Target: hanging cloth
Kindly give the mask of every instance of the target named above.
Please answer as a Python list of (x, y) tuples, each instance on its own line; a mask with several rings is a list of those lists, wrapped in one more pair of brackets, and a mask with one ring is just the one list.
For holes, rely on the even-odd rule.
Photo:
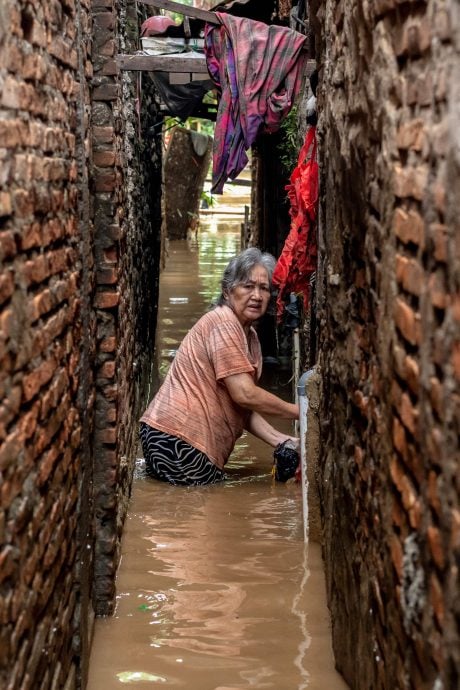
[(264, 24), (253, 20), (215, 12), (222, 26), (206, 24), (205, 35), (205, 52), (209, 74), (221, 93), (216, 122), (213, 152), (213, 193), (222, 193), (224, 184), (228, 178), (235, 179), (248, 162), (246, 151), (251, 147), (260, 131), (273, 132), (277, 131), (283, 119), (289, 112), (300, 87), (306, 53), (302, 49), (307, 37), (289, 28)]
[(316, 224), (318, 193), (318, 172), (316, 127), (312, 126), (307, 132), (305, 141), (299, 153), (297, 165), (291, 175), (289, 184), (285, 187), (290, 203), (291, 226), (281, 254), (275, 267), (272, 281), (274, 286), (278, 288), (277, 305), (277, 317), (280, 321), (291, 292), (303, 295), (304, 308), (307, 308), (309, 299), (309, 279), (316, 268), (317, 251), (316, 230)]

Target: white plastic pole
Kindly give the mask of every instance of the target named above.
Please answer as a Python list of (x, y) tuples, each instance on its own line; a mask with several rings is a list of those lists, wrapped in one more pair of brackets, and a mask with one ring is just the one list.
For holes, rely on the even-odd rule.
[(299, 403), (299, 409), (300, 413), (299, 418), (300, 450), (301, 474), (302, 494), (303, 516), (304, 540), (308, 543), (308, 487), (307, 464), (306, 441), (306, 437), (308, 425), (308, 417), (309, 401), (307, 393), (307, 383), (315, 371), (311, 369), (301, 375), (297, 387), (297, 391)]

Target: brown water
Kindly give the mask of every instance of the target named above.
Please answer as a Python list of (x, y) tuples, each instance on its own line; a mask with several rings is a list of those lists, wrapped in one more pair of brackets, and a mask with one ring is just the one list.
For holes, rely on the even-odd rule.
[[(172, 487), (146, 478), (142, 461), (138, 462), (132, 500), (123, 538), (121, 563), (117, 580), (117, 605), (114, 617), (96, 621), (88, 690), (111, 690), (129, 684), (140, 690), (155, 687), (200, 690), (272, 689), (277, 690), (341, 690), (347, 687), (334, 670), (320, 550), (317, 544), (303, 544), (301, 491), (297, 485), (275, 484), (271, 476), (271, 448), (247, 435), (239, 441), (228, 467), (229, 479), (221, 485), (193, 488)], [(157, 348), (160, 372), (163, 376), (183, 336), (218, 293), (222, 269), (239, 248), (239, 234), (230, 223), (217, 225), (215, 218), (202, 229), (196, 242), (171, 241), (167, 263), (161, 282)], [(286, 422), (279, 426), (290, 432), (290, 423)]]

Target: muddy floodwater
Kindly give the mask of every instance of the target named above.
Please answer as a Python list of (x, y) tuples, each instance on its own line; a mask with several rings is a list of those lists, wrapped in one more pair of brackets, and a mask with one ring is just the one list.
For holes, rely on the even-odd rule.
[[(266, 445), (246, 435), (239, 442), (227, 467), (229, 479), (220, 485), (186, 488), (169, 486), (146, 477), (142, 459), (138, 460), (130, 509), (125, 526), (117, 585), (117, 603), (114, 617), (96, 620), (88, 690), (109, 690), (130, 685), (138, 690), (157, 687), (196, 690), (270, 689), (275, 690), (341, 690), (347, 687), (334, 669), (320, 549), (319, 545), (303, 543), (301, 490), (298, 485), (276, 484), (271, 477), (272, 450)], [(209, 217), (194, 240), (170, 242), (166, 268), (161, 279), (157, 350), (160, 377), (164, 375), (183, 336), (217, 295), (222, 269), (239, 248), (239, 223)], [(267, 387), (283, 391), (291, 373), (284, 371), (265, 379)], [(290, 422), (281, 422), (278, 427), (292, 433)]]

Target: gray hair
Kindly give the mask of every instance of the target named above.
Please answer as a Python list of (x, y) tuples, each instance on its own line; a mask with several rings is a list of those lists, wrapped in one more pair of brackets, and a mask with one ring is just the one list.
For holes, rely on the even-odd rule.
[(254, 247), (251, 247), (244, 250), (239, 254), (231, 259), (224, 271), (221, 283), (221, 294), (216, 301), (216, 306), (223, 306), (226, 302), (225, 294), (228, 294), (233, 288), (242, 283), (247, 281), (252, 271), (255, 266), (262, 265), (267, 271), (270, 287), (273, 273), (276, 262), (275, 258), (270, 254)]

